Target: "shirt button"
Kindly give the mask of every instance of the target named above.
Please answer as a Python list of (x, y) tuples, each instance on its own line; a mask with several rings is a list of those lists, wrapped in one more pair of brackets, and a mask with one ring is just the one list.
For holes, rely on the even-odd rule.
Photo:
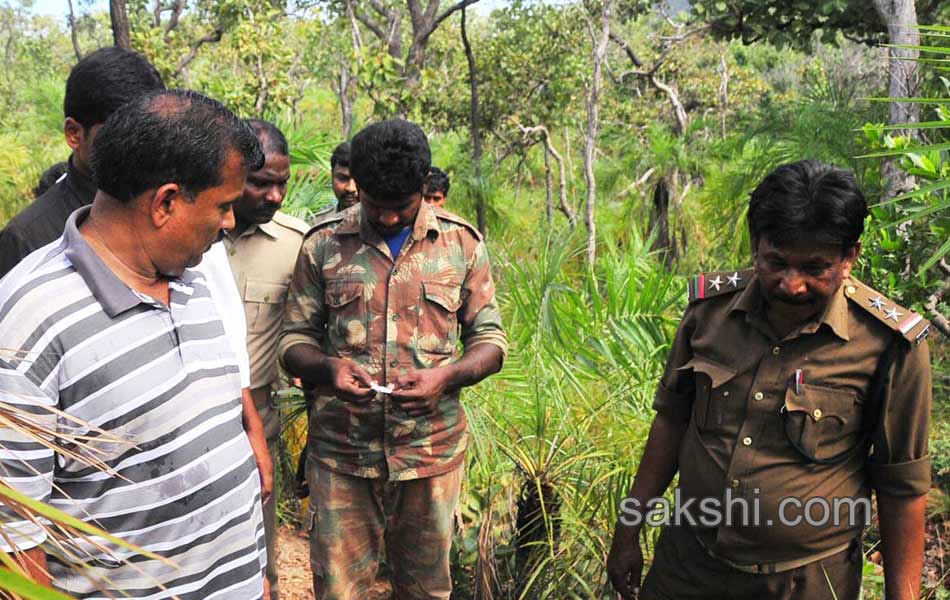
[(392, 367), (394, 368), (398, 366), (398, 361), (395, 359), (394, 359), (390, 361), (390, 367)]
[(813, 415), (816, 420), (821, 418), (822, 414), (822, 410), (817, 408), (813, 411)]
[(752, 438), (747, 436), (748, 437), (744, 437), (742, 441), (743, 445), (748, 446), (752, 445)]
[(396, 449), (394, 448), (390, 448), (389, 451), (389, 455), (392, 456), (396, 454)]
[(777, 356), (780, 352), (780, 348), (778, 347), (773, 347), (772, 350), (772, 354)]
[(399, 317), (398, 318), (398, 314), (393, 314), (392, 319), (393, 322), (398, 321)]
[(734, 488), (738, 488), (740, 484), (740, 481), (736, 479), (734, 479), (730, 481), (730, 487)]
[(757, 400), (761, 400), (764, 398), (764, 394), (761, 392), (756, 392), (754, 395), (754, 399)]
[(725, 397), (728, 397), (730, 394), (731, 393), (727, 390), (726, 390), (721, 394)]

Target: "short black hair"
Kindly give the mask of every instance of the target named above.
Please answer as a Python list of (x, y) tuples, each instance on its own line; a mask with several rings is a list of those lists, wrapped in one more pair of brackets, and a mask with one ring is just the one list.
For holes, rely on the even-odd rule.
[(61, 177), (67, 173), (68, 167), (68, 162), (59, 162), (52, 165), (42, 173), (36, 185), (32, 190), (35, 198), (37, 198), (58, 182)]
[(349, 168), (350, 164), (350, 151), (351, 147), (349, 142), (343, 142), (336, 147), (332, 152), (330, 160), (331, 170), (337, 166)]
[(64, 117), (74, 119), (86, 129), (103, 122), (118, 108), (135, 98), (147, 93), (165, 89), (165, 85), (159, 73), (144, 56), (133, 51), (113, 46), (99, 49), (82, 58), (72, 69), (67, 79), (64, 102)]
[(378, 201), (387, 201), (406, 198), (417, 193), (421, 193), (431, 166), (431, 153), (426, 136), (418, 125), (401, 119), (395, 119), (375, 123), (364, 128), (352, 139), (350, 171), (359, 188)]
[(431, 166), (429, 175), (426, 186), (426, 190), (430, 193), (441, 191), (446, 196), (448, 195), (450, 187), (450, 180), (449, 175), (438, 167)]
[(265, 153), (272, 153), (284, 156), (289, 156), (289, 146), (286, 137), (280, 129), (272, 123), (261, 119), (252, 118), (247, 120), (248, 124), (261, 143)]
[(748, 215), (749, 230), (753, 243), (763, 238), (776, 245), (786, 245), (802, 238), (841, 246), (843, 251), (853, 247), (859, 240), (864, 228), (864, 220), (868, 213), (867, 202), (852, 172), (814, 160), (804, 160), (779, 167), (766, 176), (751, 194)]
[(108, 118), (93, 142), (93, 170), (97, 187), (122, 202), (128, 202), (146, 191), (167, 183), (179, 183), (186, 197), (193, 198), (195, 194), (221, 183), (221, 173), (230, 152), (238, 152), (249, 171), (260, 169), (265, 161), (260, 142), (247, 123), (215, 100), (191, 90), (169, 90), (142, 96), (121, 107)]

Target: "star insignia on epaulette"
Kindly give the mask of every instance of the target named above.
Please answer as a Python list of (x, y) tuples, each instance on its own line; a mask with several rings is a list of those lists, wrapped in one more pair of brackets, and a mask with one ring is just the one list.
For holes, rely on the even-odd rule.
[(717, 275), (714, 279), (710, 280), (709, 283), (710, 287), (714, 287), (717, 291), (719, 291), (722, 284), (724, 283), (719, 275)]
[(734, 272), (733, 275), (727, 277), (727, 281), (732, 287), (738, 288), (738, 283), (742, 279), (738, 274), (738, 272)]
[(882, 298), (879, 294), (877, 297), (869, 300), (870, 305), (871, 307), (881, 311), (885, 311), (885, 305)]
[(892, 307), (892, 308), (885, 311), (885, 315), (886, 319), (893, 319), (896, 323), (903, 314), (897, 311), (896, 307)]

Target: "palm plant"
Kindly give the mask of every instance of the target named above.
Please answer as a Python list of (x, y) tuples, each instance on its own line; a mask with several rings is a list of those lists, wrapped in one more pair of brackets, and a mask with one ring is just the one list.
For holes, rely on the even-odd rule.
[[(0, 428), (12, 433), (14, 438), (38, 443), (55, 453), (117, 477), (123, 477), (103, 461), (104, 447), (134, 448), (133, 442), (118, 437), (62, 411), (32, 399), (32, 387), (19, 372), (3, 359), (16, 356), (18, 351), (0, 348), (0, 378), (5, 399), (0, 404)], [(137, 554), (175, 566), (168, 559), (138, 547), (106, 532), (92, 524), (56, 509), (21, 493), (0, 477), (0, 504), (6, 513), (39, 527), (45, 534), (47, 540), (42, 546), (47, 553), (57, 557), (83, 574), (82, 563), (92, 559), (89, 548), (102, 553), (115, 561), (136, 568), (129, 558)], [(27, 577), (27, 558), (19, 551), (10, 556), (0, 551), (0, 590), (10, 592), (26, 600), (63, 600), (69, 596), (37, 584)], [(16, 546), (7, 527), (0, 523), (0, 537), (10, 546)], [(123, 549), (123, 556), (119, 556), (105, 544)], [(109, 581), (95, 581), (101, 591)], [(0, 451), (5, 453), (11, 450), (0, 442)]]
[(468, 499), (477, 498), (474, 508), (463, 501), (468, 520), (477, 526), (477, 564), (476, 573), (491, 575), (480, 578), (478, 598), (603, 598), (610, 590), (603, 574), (610, 529), (632, 474), (630, 457), (637, 453), (649, 421), (648, 399), (663, 365), (663, 352), (672, 334), (672, 314), (678, 310), (683, 291), (643, 240), (626, 254), (605, 251), (592, 272), (583, 264), (581, 246), (572, 239), (557, 241), (552, 237), (538, 248), (536, 261), (502, 262), (506, 323), (511, 349), (503, 372), (476, 390), (477, 401), (466, 401), (472, 427)]

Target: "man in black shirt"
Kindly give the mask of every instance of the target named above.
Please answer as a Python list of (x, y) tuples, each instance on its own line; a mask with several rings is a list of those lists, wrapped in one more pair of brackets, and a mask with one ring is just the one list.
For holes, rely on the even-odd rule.
[(107, 117), (125, 103), (147, 92), (166, 89), (156, 69), (140, 54), (116, 47), (108, 47), (96, 51), (83, 58), (73, 67), (67, 80), (64, 104), (64, 131), (66, 142), (72, 151), (65, 176), (12, 219), (0, 233), (0, 278), (30, 253), (59, 238), (63, 233), (67, 219), (74, 210), (92, 203), (96, 190), (92, 177), (90, 158), (93, 140)]

